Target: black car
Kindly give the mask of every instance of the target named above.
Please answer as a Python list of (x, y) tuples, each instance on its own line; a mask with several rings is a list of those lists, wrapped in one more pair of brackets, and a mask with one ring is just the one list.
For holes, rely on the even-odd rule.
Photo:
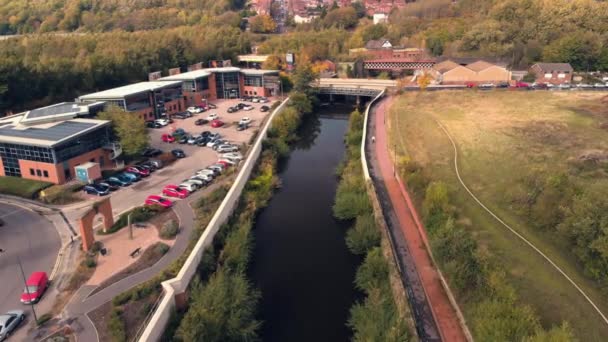
[(113, 183), (115, 182), (102, 181), (98, 183), (100, 186), (105, 187), (110, 191), (115, 191), (119, 189), (120, 187), (119, 185), (115, 184)]
[(188, 140), (191, 137), (188, 135), (182, 135), (177, 138), (176, 139), (179, 145), (180, 144), (186, 144)]
[(154, 157), (159, 155), (163, 153), (162, 150), (154, 148), (148, 148), (142, 152), (142, 156), (147, 157)]
[(238, 124), (237, 129), (237, 131), (241, 131), (245, 130), (249, 128), (249, 124)]
[(179, 149), (175, 149), (170, 152), (177, 158), (185, 158), (186, 156), (183, 150)]
[(499, 88), (507, 88), (509, 87), (509, 83), (507, 82), (499, 82), (496, 87)]
[(195, 125), (203, 125), (208, 123), (209, 121), (205, 119), (198, 119), (195, 121)]
[(208, 103), (207, 106), (208, 108), (213, 109), (217, 109), (217, 106), (211, 103)]
[(263, 105), (265, 106), (261, 106), (260, 109), (261, 112), (266, 112), (270, 110), (270, 107)]
[(173, 115), (172, 114), (172, 118), (178, 119), (182, 119), (182, 120), (187, 118), (187, 116), (183, 113), (178, 113)]
[(203, 131), (201, 134), (202, 137), (207, 137), (211, 135), (212, 133), (209, 131)]
[(228, 113), (234, 113), (238, 111), (240, 109), (237, 107), (229, 107), (227, 110)]
[(148, 162), (142, 162), (135, 165), (136, 167), (148, 170), (149, 172), (153, 172), (156, 171), (157, 168), (152, 164)]
[(99, 184), (90, 184), (84, 186), (83, 191), (87, 193), (87, 194), (91, 194), (95, 195), (102, 196), (109, 194), (109, 189), (106, 187)]
[(145, 123), (147, 128), (153, 128), (157, 129), (162, 127), (158, 122), (152, 121), (146, 121), (146, 123)]
[(200, 147), (204, 147), (210, 140), (210, 138), (209, 137), (205, 137), (202, 136), (197, 140), (196, 144)]
[(239, 109), (242, 109), (246, 107), (247, 106), (248, 106), (247, 104), (243, 103), (239, 103), (235, 106)]

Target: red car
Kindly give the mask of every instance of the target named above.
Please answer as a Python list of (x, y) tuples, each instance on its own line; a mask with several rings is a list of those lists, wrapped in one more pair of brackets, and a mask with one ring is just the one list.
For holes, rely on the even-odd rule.
[(169, 208), (172, 206), (173, 202), (162, 197), (158, 195), (149, 195), (145, 201), (145, 205), (158, 205), (165, 208)]
[(216, 119), (211, 122), (211, 127), (216, 128), (221, 127), (225, 124), (221, 121)]
[(216, 162), (218, 163), (217, 164), (223, 165), (225, 169), (226, 168), (229, 168), (231, 165), (232, 167), (232, 165), (225, 161), (220, 160)]
[(466, 82), (465, 84), (467, 88), (473, 88), (477, 85), (473, 82)]
[(526, 82), (522, 82), (518, 81), (517, 83), (516, 81), (516, 88), (530, 88), (530, 85), (527, 83)]
[(187, 197), (189, 193), (186, 189), (181, 188), (176, 185), (168, 185), (164, 187), (163, 192), (162, 190), (163, 195), (170, 197), (174, 197), (182, 199)]
[(28, 304), (35, 303), (39, 302), (42, 296), (48, 287), (49, 285), (49, 281), (46, 272), (33, 272), (29, 278), (26, 283), (26, 287), (23, 292), (21, 296), (20, 301), (24, 304)]
[(176, 140), (175, 139), (172, 135), (168, 134), (163, 134), (161, 138), (161, 139), (163, 142), (172, 143)]
[(144, 168), (142, 168), (134, 166), (130, 166), (125, 169), (126, 172), (134, 173), (139, 175), (142, 177), (146, 177), (150, 175), (150, 171)]

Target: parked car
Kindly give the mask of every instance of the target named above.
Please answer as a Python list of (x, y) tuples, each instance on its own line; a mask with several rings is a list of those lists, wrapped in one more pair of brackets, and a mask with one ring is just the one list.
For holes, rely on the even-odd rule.
[(4, 314), (0, 315), (0, 341), (4, 341), (25, 319), (25, 315), (23, 310), (11, 310)]
[(131, 181), (125, 178), (121, 179), (121, 178), (114, 176), (106, 179), (104, 182), (113, 185), (123, 187), (129, 186), (131, 183)]
[(125, 177), (132, 182), (136, 182), (140, 180), (141, 178), (142, 177), (138, 175), (140, 174), (137, 174), (129, 172), (124, 172), (120, 174), (119, 177)]
[(176, 128), (172, 133), (173, 136), (179, 136), (188, 134), (189, 133), (182, 128)]
[(265, 105), (260, 107), (260, 112), (266, 112), (270, 110), (270, 107)]
[(206, 120), (211, 121), (218, 119), (219, 117), (217, 113), (212, 113), (206, 117)]
[(237, 107), (229, 107), (227, 110), (228, 113), (234, 113), (238, 111), (240, 109)]
[(192, 178), (186, 179), (182, 182), (191, 182), (197, 184), (199, 187), (200, 188), (207, 184), (207, 182), (203, 181), (203, 180), (191, 177)]
[(561, 84), (557, 87), (560, 89), (569, 89), (572, 87), (568, 84)]
[(203, 181), (203, 184), (206, 185), (213, 181), (213, 177), (212, 177), (208, 175), (200, 174), (194, 174), (190, 179), (198, 180)]
[(247, 125), (251, 123), (252, 122), (251, 118), (247, 117), (244, 117), (240, 119), (239, 124), (240, 125)]
[(154, 157), (159, 155), (163, 153), (162, 150), (154, 148), (147, 148), (142, 152), (142, 156), (145, 157)]
[(189, 116), (184, 113), (177, 113), (172, 115), (173, 118), (183, 120), (189, 117)]
[(186, 156), (186, 155), (183, 150), (179, 149), (175, 149), (170, 152), (177, 158), (185, 158)]
[(235, 152), (239, 151), (239, 147), (235, 145), (227, 144), (225, 145), (219, 145), (216, 149), (217, 152), (220, 153)]
[(254, 107), (250, 105), (245, 105), (242, 109), (245, 111), (250, 111), (254, 109)]
[(144, 203), (146, 205), (158, 205), (164, 208), (169, 208), (172, 206), (173, 202), (162, 197), (158, 195), (151, 195), (146, 198), (146, 199)]
[(136, 174), (140, 176), (141, 177), (147, 177), (150, 175), (150, 171), (145, 169), (141, 167), (133, 166), (129, 166), (125, 168), (125, 170), (126, 172)]
[(195, 144), (197, 140), (200, 136), (190, 136), (188, 139), (187, 143), (191, 145)]
[(25, 287), (20, 299), (21, 303), (26, 304), (38, 303), (47, 289), (49, 285), (49, 281), (46, 272), (37, 271), (32, 273), (26, 282), (26, 287)]
[(504, 82), (500, 82), (495, 86), (498, 88), (509, 88), (509, 84), (510, 83), (502, 81)]
[(215, 169), (209, 166), (202, 170), (208, 170), (212, 172), (213, 172), (214, 177), (218, 176), (221, 172), (221, 169)]
[(213, 133), (209, 131), (203, 131), (202, 133), (201, 131), (201, 136), (204, 137), (210, 137)]
[(206, 175), (210, 176), (214, 178), (217, 175), (213, 170), (209, 169), (201, 169), (195, 172), (197, 173), (194, 174), (199, 174)]
[(547, 89), (548, 87), (548, 85), (544, 83), (539, 83), (533, 82), (535, 83), (532, 83), (531, 87), (534, 89)]
[(183, 136), (179, 136), (176, 141), (177, 141), (178, 144), (186, 144), (190, 138), (192, 136), (190, 135), (181, 135)]
[(195, 125), (200, 125), (198, 126), (206, 124), (210, 121), (206, 119), (198, 119), (195, 121)]
[(228, 167), (232, 166), (232, 164), (227, 162), (228, 161), (223, 160), (219, 160), (215, 163), (222, 165), (226, 168), (230, 168)]
[(596, 83), (592, 86), (595, 88), (604, 88), (607, 86), (604, 84), (600, 83)]
[(159, 118), (161, 119), (156, 119), (155, 122), (159, 124), (159, 125), (163, 127), (168, 125), (170, 123), (168, 119), (164, 118)]
[(216, 162), (221, 163), (226, 163), (233, 166), (239, 163), (237, 162), (239, 161), (232, 160), (228, 158), (221, 158)]
[(213, 170), (217, 172), (217, 174), (221, 174), (224, 171), (225, 167), (223, 165), (219, 164), (214, 164), (209, 166), (208, 167), (208, 168)]
[(215, 120), (211, 121), (211, 127), (216, 128), (222, 127), (225, 124), (222, 121), (218, 120)]
[(163, 134), (161, 137), (161, 139), (163, 142), (172, 143), (176, 140), (175, 139), (172, 135), (168, 134)]
[(197, 146), (202, 147), (206, 146), (206, 144), (211, 140), (209, 139), (211, 138), (207, 137), (200, 136), (195, 143)]
[(255, 103), (259, 103), (260, 102), (260, 98), (256, 96), (254, 96), (253, 98), (252, 96), (251, 102)]
[(120, 187), (120, 185), (109, 182), (105, 180), (103, 180), (98, 183), (98, 184), (103, 187), (104, 187), (110, 191), (110, 192), (118, 190)]
[(188, 181), (185, 181), (179, 184), (179, 188), (185, 189), (186, 190), (191, 193), (194, 192), (199, 189), (199, 187), (196, 183)]
[(198, 114), (203, 112), (204, 111), (202, 107), (198, 106), (187, 107), (187, 111), (193, 114)]
[(147, 160), (149, 161), (144, 161), (137, 164), (137, 166), (140, 166), (146, 168), (151, 172), (153, 172), (157, 170), (158, 168), (157, 163), (155, 163), (151, 160)]
[(243, 159), (243, 155), (241, 153), (237, 152), (231, 152), (229, 153), (224, 153), (220, 154), (220, 157), (225, 158), (238, 160), (242, 160)]
[(522, 88), (529, 89), (531, 87), (529, 83), (518, 81), (515, 86), (517, 88)]
[(190, 193), (185, 189), (178, 187), (180, 186), (169, 184), (171, 185), (167, 185), (163, 188), (162, 193), (164, 196), (173, 197), (182, 199), (187, 197)]
[(145, 124), (147, 128), (152, 128), (157, 129), (162, 127), (163, 126), (159, 123), (155, 121), (146, 121)]
[(206, 145), (207, 147), (211, 147), (212, 149), (215, 145), (219, 145), (224, 144), (224, 141), (222, 139), (216, 138), (210, 138), (210, 139)]
[(483, 83), (478, 86), (479, 89), (490, 89), (495, 88), (495, 84), (491, 83)]
[(160, 169), (164, 167), (164, 162), (163, 164), (162, 160), (156, 159), (149, 159), (147, 162), (154, 165), (157, 169)]
[(466, 82), (465, 85), (468, 88), (473, 88), (477, 85), (473, 82)]
[(211, 109), (217, 109), (217, 106), (211, 103), (207, 103), (207, 107)]
[(241, 131), (245, 130), (249, 128), (249, 125), (247, 124), (238, 124), (236, 129), (237, 131)]
[(104, 196), (109, 194), (109, 190), (107, 187), (99, 185), (100, 184), (88, 184), (90, 185), (86, 185), (83, 187), (83, 191), (88, 194), (100, 196)]
[(264, 97), (260, 97), (259, 99), (259, 103), (268, 103), (269, 101), (268, 99)]

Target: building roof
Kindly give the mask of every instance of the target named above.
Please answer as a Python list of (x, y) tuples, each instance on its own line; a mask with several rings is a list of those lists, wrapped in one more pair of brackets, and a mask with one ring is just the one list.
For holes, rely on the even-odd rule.
[(240, 62), (254, 62), (261, 63), (265, 61), (271, 55), (263, 55), (250, 54), (246, 55), (241, 55), (237, 56), (237, 60)]
[(181, 85), (181, 81), (168, 82), (166, 81), (152, 81), (148, 82), (142, 82), (106, 90), (90, 94), (84, 95), (79, 97), (80, 100), (100, 100), (121, 99), (127, 96), (156, 90), (172, 86)]
[(493, 66), (497, 66), (495, 64), (487, 62), (482, 60), (478, 60), (478, 61), (466, 65), (466, 67), (474, 71), (478, 72), (484, 70)]
[(500, 66), (505, 67), (507, 66), (507, 63), (499, 59), (495, 58), (488, 58), (466, 57), (452, 57), (442, 56), (437, 59), (437, 63), (443, 62), (449, 60), (461, 65), (465, 66), (480, 61), (482, 61)]
[(365, 48), (368, 49), (380, 49), (385, 48), (384, 45), (388, 43), (389, 47), (391, 47), (392, 46), (389, 40), (385, 39), (381, 39), (377, 40), (371, 40), (366, 43)]
[(43, 122), (49, 122), (53, 121), (64, 120), (81, 116), (85, 116), (89, 115), (89, 109), (92, 107), (103, 106), (106, 102), (97, 102), (88, 104), (71, 102), (64, 102), (44, 107), (38, 108), (22, 113), (22, 117), (19, 123), (24, 125), (39, 124)]
[(208, 71), (208, 69), (198, 69), (200, 70), (196, 70), (173, 75), (160, 78), (158, 81), (176, 81), (193, 80), (198, 79), (203, 77), (207, 77), (211, 75), (211, 72)]
[(572, 73), (573, 69), (569, 63), (537, 63), (532, 66), (537, 66), (544, 72), (562, 72), (567, 71)]
[(241, 72), (245, 75), (255, 76), (259, 75), (260, 76), (267, 75), (278, 74), (279, 71), (277, 70), (273, 70), (253, 69), (241, 69)]
[(87, 119), (71, 119), (63, 121), (32, 126), (26, 126), (15, 123), (10, 123), (0, 126), (0, 142), (47, 147), (52, 147), (70, 139), (84, 134), (101, 127), (109, 125), (110, 121), (105, 120)]
[(376, 59), (364, 60), (364, 63), (380, 63), (384, 62), (409, 63), (409, 62), (416, 63), (434, 63), (437, 61), (430, 59), (424, 60), (420, 60), (408, 58), (384, 58), (382, 59)]

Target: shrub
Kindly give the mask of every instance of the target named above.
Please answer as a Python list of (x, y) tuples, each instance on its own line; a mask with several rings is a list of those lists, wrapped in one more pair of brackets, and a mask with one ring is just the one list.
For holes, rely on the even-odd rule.
[(173, 239), (177, 235), (179, 231), (179, 227), (178, 223), (174, 220), (168, 220), (162, 225), (159, 236), (163, 239)]
[(155, 254), (162, 255), (166, 254), (170, 248), (168, 245), (158, 242), (160, 243), (155, 244), (154, 249), (155, 247)]
[(94, 257), (87, 256), (84, 261), (86, 267), (90, 268), (94, 268), (96, 265), (96, 261)]
[(114, 297), (113, 301), (113, 305), (116, 306), (120, 306), (125, 304), (131, 300), (133, 296), (133, 292), (131, 291), (127, 291), (129, 292), (124, 292)]
[(355, 225), (347, 231), (346, 242), (349, 249), (353, 254), (360, 255), (364, 255), (372, 248), (380, 245), (380, 233), (376, 225), (375, 219), (372, 214), (368, 214), (357, 216)]
[(39, 326), (44, 324), (47, 322), (52, 319), (52, 315), (50, 313), (46, 313), (38, 317), (37, 324)]
[(83, 188), (85, 184), (80, 182), (61, 185), (54, 185), (44, 190), (44, 196), (41, 196), (41, 200), (46, 203), (53, 204), (66, 204), (75, 202), (81, 200), (75, 193), (79, 191)]
[(137, 207), (129, 211), (124, 213), (119, 217), (108, 231), (104, 233), (103, 230), (98, 230), (97, 233), (100, 234), (110, 234), (115, 232), (125, 227), (128, 223), (128, 217), (131, 213), (131, 223), (148, 221), (150, 219), (160, 212), (166, 210), (162, 207), (158, 206), (143, 206), (141, 207)]
[(125, 325), (122, 319), (122, 308), (114, 308), (110, 314), (110, 319), (108, 325), (113, 341), (120, 342), (126, 341)]

